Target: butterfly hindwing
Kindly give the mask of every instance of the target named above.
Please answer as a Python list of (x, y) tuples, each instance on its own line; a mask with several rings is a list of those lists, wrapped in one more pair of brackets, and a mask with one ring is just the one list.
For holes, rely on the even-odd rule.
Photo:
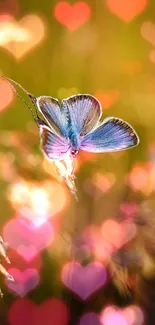
[(63, 160), (69, 149), (69, 143), (68, 139), (51, 132), (51, 129), (46, 125), (40, 125), (39, 129), (40, 129), (41, 148), (46, 157), (51, 160)]
[(127, 123), (119, 118), (111, 117), (102, 122), (94, 131), (86, 135), (83, 139), (81, 143), (80, 149), (85, 151), (92, 152), (107, 152), (124, 150), (137, 145), (139, 143), (139, 139), (136, 133), (132, 127)]

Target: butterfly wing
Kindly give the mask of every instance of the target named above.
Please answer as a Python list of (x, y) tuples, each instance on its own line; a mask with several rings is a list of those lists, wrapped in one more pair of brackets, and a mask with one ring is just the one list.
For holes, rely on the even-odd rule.
[(51, 160), (63, 160), (65, 157), (70, 147), (69, 140), (64, 137), (51, 132), (51, 129), (46, 125), (42, 123), (39, 127), (40, 131), (41, 147), (42, 150), (46, 157)]
[(102, 113), (101, 106), (97, 99), (93, 96), (84, 94), (82, 95), (78, 95), (72, 96), (66, 99), (62, 100), (62, 111), (64, 111), (66, 116), (68, 113), (68, 118), (71, 131), (75, 133), (77, 135), (83, 136), (85, 135), (93, 129), (96, 125), (100, 118)]
[(66, 115), (65, 117), (65, 111), (63, 112), (60, 108), (59, 102), (57, 99), (47, 96), (42, 96), (37, 98), (37, 102), (36, 102), (38, 109), (41, 113), (50, 127), (53, 133), (60, 135), (67, 136), (68, 134), (68, 120)]
[(85, 151), (92, 152), (105, 152), (118, 151), (126, 149), (135, 146), (139, 143), (139, 139), (136, 133), (132, 127), (129, 124), (122, 120), (118, 118), (112, 117), (109, 118), (104, 120), (102, 124), (92, 132), (88, 134), (82, 139), (80, 149)]

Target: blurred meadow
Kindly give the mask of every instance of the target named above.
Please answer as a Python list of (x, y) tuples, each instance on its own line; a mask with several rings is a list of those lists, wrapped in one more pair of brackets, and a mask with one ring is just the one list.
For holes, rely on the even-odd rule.
[[(140, 138), (140, 144), (135, 148), (121, 152), (100, 154), (80, 152), (76, 160), (75, 173), (79, 199), (77, 203), (65, 184), (59, 178), (50, 162), (45, 159), (40, 149), (38, 129), (28, 109), (4, 80), (0, 81), (0, 234), (6, 243), (7, 253), (12, 265), (7, 265), (3, 258), (1, 263), (15, 279), (14, 284), (1, 276), (0, 283), (4, 296), (0, 301), (0, 325), (131, 325), (154, 324), (155, 320), (155, 161), (155, 2), (151, 0), (56, 1), (0, 0), (0, 73), (16, 81), (35, 96), (48, 95), (61, 100), (72, 95), (88, 93), (93, 95), (102, 103), (103, 117), (115, 116), (125, 120), (133, 126)], [(18, 88), (19, 92), (29, 105), (31, 100)]]

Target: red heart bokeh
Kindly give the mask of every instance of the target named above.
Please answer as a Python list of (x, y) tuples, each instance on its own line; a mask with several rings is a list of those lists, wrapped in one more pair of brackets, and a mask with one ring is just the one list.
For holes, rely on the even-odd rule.
[(13, 302), (8, 313), (8, 317), (9, 323), (11, 325), (61, 325), (67, 325), (69, 320), (69, 312), (67, 306), (61, 301), (57, 299), (53, 298), (49, 299), (45, 301), (40, 305), (37, 305), (32, 301), (28, 299), (24, 298), (20, 298)]
[(111, 12), (120, 18), (127, 22), (129, 22), (144, 10), (147, 4), (147, 0), (107, 0), (107, 5)]
[[(13, 16), (17, 14), (19, 10), (19, 5), (17, 0), (3, 0), (5, 1), (0, 1), (0, 13), (2, 16), (5, 15), (13, 15)], [(1, 18), (0, 20), (1, 22)]]
[(68, 2), (63, 1), (61, 2), (60, 2), (56, 5), (54, 13), (55, 17), (57, 20), (58, 21), (65, 26), (72, 32), (79, 28), (82, 25), (89, 20), (91, 14), (91, 10), (88, 4), (84, 2), (77, 2), (73, 4), (69, 4)]

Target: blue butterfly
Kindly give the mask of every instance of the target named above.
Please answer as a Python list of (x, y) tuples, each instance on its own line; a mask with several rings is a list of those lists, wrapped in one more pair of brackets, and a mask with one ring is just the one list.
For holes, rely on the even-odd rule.
[(127, 149), (137, 145), (139, 143), (139, 139), (134, 129), (126, 122), (121, 119), (114, 117), (107, 118), (102, 121), (100, 120), (102, 115), (102, 107), (98, 100), (93, 96), (85, 94), (76, 95), (65, 99), (64, 98), (60, 104), (58, 100), (51, 97), (43, 96), (37, 98), (36, 103), (38, 110), (44, 118), (45, 122), (41, 120), (40, 123), (40, 127), (41, 149), (48, 159), (57, 160), (63, 160), (68, 152), (72, 157), (76, 157), (79, 151), (81, 150), (89, 152), (97, 152), (95, 153), (117, 151)]
[[(30, 98), (35, 108), (35, 114), (26, 102), (39, 128), (41, 148), (44, 155), (50, 160), (56, 162), (58, 168), (66, 179), (72, 174), (72, 159), (75, 158), (80, 150), (84, 151), (97, 153), (118, 151), (130, 148), (139, 144), (139, 138), (134, 129), (126, 122), (116, 117), (109, 117), (101, 121), (102, 109), (100, 102), (96, 98), (91, 95), (85, 94), (74, 95), (66, 99), (63, 99), (61, 103), (56, 99), (49, 96), (44, 96), (36, 97), (29, 93), (20, 85), (14, 81), (6, 77), (2, 77), (11, 84), (19, 97), (25, 102), (25, 101), (18, 93), (13, 86), (12, 83), (20, 87)], [(62, 161), (66, 162), (66, 171), (62, 172), (63, 166), (58, 163)], [(71, 182), (74, 189), (73, 178)], [(37, 114), (40, 113), (42, 118)]]

